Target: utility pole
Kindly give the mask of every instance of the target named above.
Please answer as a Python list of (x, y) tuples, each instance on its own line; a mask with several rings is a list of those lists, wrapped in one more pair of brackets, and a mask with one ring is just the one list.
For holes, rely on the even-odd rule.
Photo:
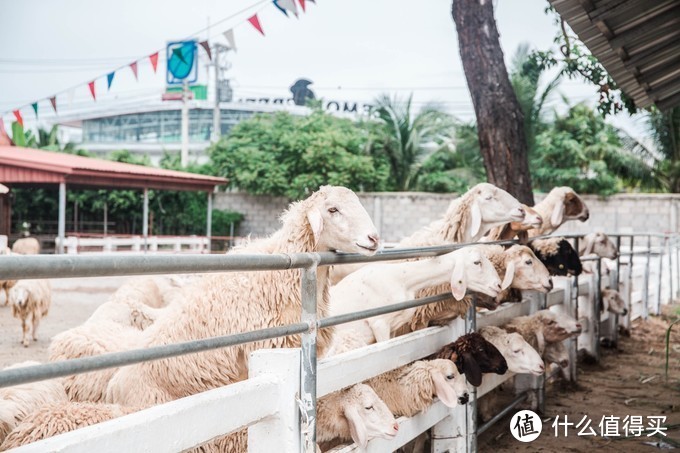
[(221, 122), (220, 99), (220, 89), (221, 71), (228, 69), (228, 63), (220, 64), (221, 55), (226, 53), (229, 49), (228, 47), (215, 42), (213, 46), (214, 83), (214, 97), (213, 126), (211, 139), (213, 142), (217, 142), (221, 135)]
[(189, 111), (188, 100), (190, 91), (186, 79), (183, 83), (182, 94), (181, 124), (181, 150), (180, 159), (182, 167), (186, 167), (188, 163), (189, 130)]

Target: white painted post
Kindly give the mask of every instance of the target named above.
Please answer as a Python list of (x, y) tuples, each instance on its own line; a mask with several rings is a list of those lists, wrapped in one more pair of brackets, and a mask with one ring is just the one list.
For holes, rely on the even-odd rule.
[(300, 387), (300, 349), (285, 349), (258, 350), (250, 354), (249, 369), (249, 378), (257, 377), (265, 374), (274, 375), (281, 381), (280, 390), (277, 400), (269, 403), (278, 407), (277, 416), (269, 417), (250, 427), (248, 431), (248, 453), (268, 453), (272, 452), (295, 453), (300, 452), (300, 422), (299, 411), (296, 396)]
[(149, 213), (149, 203), (148, 188), (144, 188), (143, 193), (143, 231), (142, 233), (144, 241), (144, 251), (146, 252), (148, 245), (147, 243), (148, 239), (148, 233), (149, 227), (148, 223)]
[(65, 230), (66, 202), (66, 187), (65, 182), (59, 182), (59, 200), (58, 223), (58, 231), (57, 254), (64, 254), (65, 240)]
[(111, 238), (112, 237), (105, 237), (104, 240), (103, 251), (107, 253), (109, 253), (113, 251), (113, 242)]
[(78, 238), (74, 236), (71, 236), (66, 239), (66, 246), (67, 254), (72, 255), (78, 254)]
[(0, 235), (0, 254), (4, 254), (5, 251), (8, 247), (8, 237), (5, 235)]
[(138, 236), (134, 236), (132, 239), (132, 248), (131, 246), (132, 251), (133, 251), (137, 252), (141, 250), (141, 238)]

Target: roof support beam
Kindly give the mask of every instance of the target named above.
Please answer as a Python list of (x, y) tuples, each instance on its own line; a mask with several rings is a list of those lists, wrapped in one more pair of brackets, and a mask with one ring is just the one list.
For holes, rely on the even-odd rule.
[(145, 254), (148, 248), (148, 239), (149, 227), (148, 223), (149, 215), (149, 203), (148, 188), (143, 188), (143, 227), (144, 249)]
[(648, 35), (657, 31), (668, 29), (674, 29), (680, 25), (680, 15), (677, 7), (665, 14), (662, 14), (641, 24), (641, 25), (618, 35), (609, 41), (612, 48), (614, 49), (625, 46), (629, 44), (637, 41), (642, 38), (647, 38)]
[(66, 186), (65, 182), (60, 182), (59, 187), (58, 230), (58, 243), (57, 254), (64, 254), (65, 240), (66, 209)]
[(209, 253), (211, 249), (210, 244), (212, 233), (212, 221), (213, 199), (213, 192), (207, 192), (207, 216), (206, 235), (208, 238), (209, 244), (208, 251)]

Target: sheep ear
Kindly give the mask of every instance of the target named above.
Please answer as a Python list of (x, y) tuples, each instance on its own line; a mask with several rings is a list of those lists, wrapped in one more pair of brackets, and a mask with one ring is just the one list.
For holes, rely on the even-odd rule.
[(438, 398), (448, 407), (452, 408), (457, 406), (457, 395), (452, 386), (448, 384), (446, 380), (442, 374), (439, 370), (432, 370), (431, 375), (434, 386), (435, 392)]
[(478, 203), (475, 200), (470, 207), (470, 235), (473, 237), (477, 235), (481, 227), (482, 219), (482, 215), (481, 210)]
[(455, 299), (459, 301), (463, 299), (465, 295), (467, 287), (466, 280), (464, 264), (459, 259), (454, 266), (451, 279), (451, 290), (453, 295)]
[(464, 372), (466, 378), (470, 384), (476, 387), (480, 387), (482, 380), (482, 373), (480, 368), (475, 358), (469, 353), (464, 353), (463, 356), (464, 360), (463, 364)]
[(307, 218), (309, 222), (314, 237), (315, 245), (319, 242), (320, 235), (323, 230), (323, 219), (319, 210), (314, 208), (307, 212)]
[(515, 261), (510, 261), (508, 265), (507, 266), (504, 278), (501, 284), (501, 288), (504, 290), (508, 288), (512, 283), (514, 278), (516, 265), (515, 267)]
[(345, 409), (345, 417), (347, 418), (351, 436), (354, 442), (362, 448), (365, 449), (368, 442), (368, 435), (364, 423), (355, 407), (348, 405)]
[(563, 219), (564, 209), (564, 202), (561, 202), (556, 204), (551, 215), (551, 222), (552, 226), (556, 227), (561, 225)]

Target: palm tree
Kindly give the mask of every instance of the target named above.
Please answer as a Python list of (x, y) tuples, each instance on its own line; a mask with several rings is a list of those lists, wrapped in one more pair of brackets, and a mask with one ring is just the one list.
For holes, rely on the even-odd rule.
[(453, 118), (439, 108), (433, 105), (426, 106), (414, 115), (412, 111), (412, 94), (404, 102), (396, 97), (391, 98), (387, 95), (382, 95), (376, 100), (373, 111), (379, 122), (377, 137), (372, 144), (372, 153), (377, 157), (386, 159), (390, 169), (391, 176), (395, 190), (410, 190), (414, 188), (423, 162), (432, 154), (439, 149), (439, 145), (445, 137), (450, 136), (453, 128)]

